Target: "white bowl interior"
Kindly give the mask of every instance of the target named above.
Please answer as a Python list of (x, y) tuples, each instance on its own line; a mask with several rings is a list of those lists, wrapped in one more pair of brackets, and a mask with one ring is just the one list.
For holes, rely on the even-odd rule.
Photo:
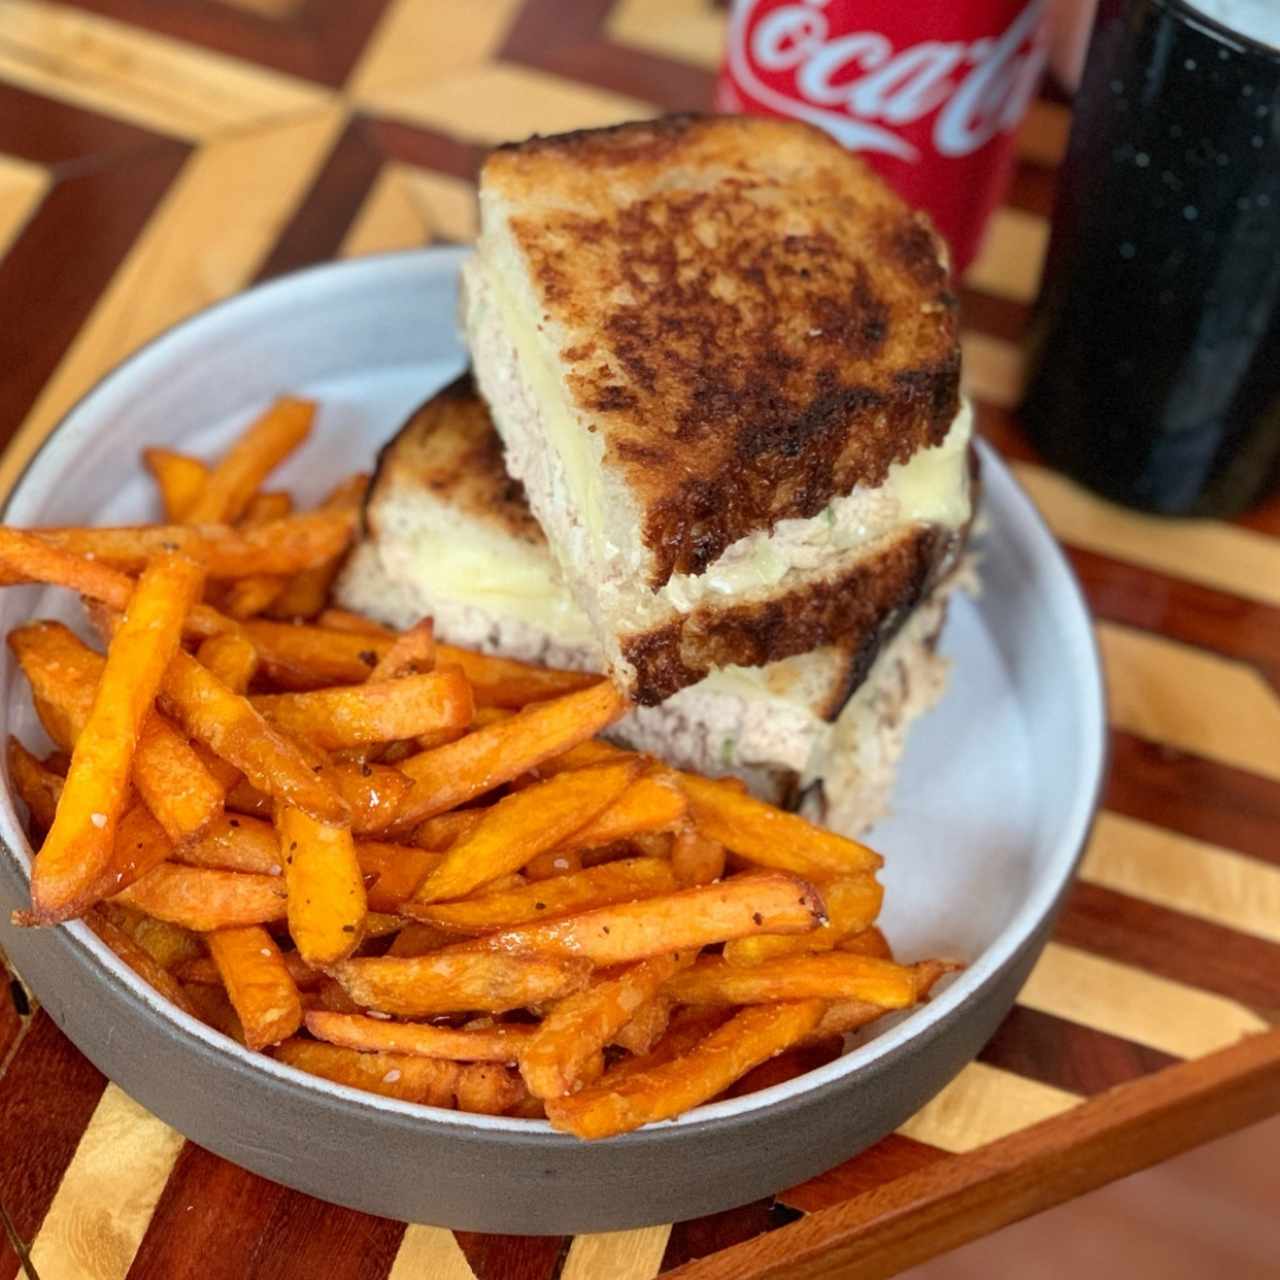
[[(1035, 511), (992, 453), (983, 451), (989, 533), (983, 537), (983, 593), (954, 601), (942, 648), (955, 665), (943, 704), (914, 729), (896, 789), (894, 812), (870, 837), (886, 857), (884, 926), (900, 955), (962, 958), (970, 966), (923, 1009), (878, 1025), (877, 1032), (828, 1067), (770, 1089), (696, 1109), (673, 1124), (743, 1113), (848, 1073), (924, 1029), (962, 1001), (1034, 932), (1069, 876), (1091, 820), (1102, 770), (1103, 704), (1093, 636), (1074, 581)], [(313, 269), (225, 302), (157, 340), (100, 384), (67, 418), (22, 477), (3, 516), (8, 524), (128, 523), (160, 516), (138, 452), (153, 443), (212, 457), (273, 396), (285, 391), (311, 395), (322, 405), (312, 440), (274, 479), (308, 503), (352, 471), (371, 469), (376, 452), (420, 401), (455, 375), (466, 361), (454, 327), (457, 250), (426, 250)], [(160, 1001), (79, 923), (72, 926), (83, 942), (182, 1029), (306, 1088), (338, 1093), (372, 1107), (430, 1114), (434, 1120), (493, 1128), (547, 1129), (541, 1122), (461, 1115), (346, 1090), (246, 1051)], [(0, 631), (33, 617), (59, 617), (83, 631), (77, 604), (67, 593), (31, 587), (0, 592)], [(0, 651), (3, 732), (34, 746), (46, 741), (7, 648)], [(27, 867), (30, 851), (7, 786), (0, 800), (0, 836)]]

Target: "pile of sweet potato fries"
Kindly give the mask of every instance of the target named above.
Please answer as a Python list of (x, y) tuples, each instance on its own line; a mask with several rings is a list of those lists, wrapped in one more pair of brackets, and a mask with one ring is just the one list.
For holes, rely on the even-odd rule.
[(584, 1139), (619, 1134), (734, 1091), (775, 1083), (839, 1053), (842, 1034), (923, 1000), (948, 964), (895, 964), (875, 923), (882, 901), (876, 852), (754, 799), (737, 783), (691, 776), (597, 738), (629, 708), (607, 680), (473, 653), (434, 641), (430, 619), (401, 634), (329, 606), (329, 590), (357, 528), (364, 478), (347, 481), (316, 511), (295, 514), (290, 495), (261, 488), (271, 471), (308, 437), (315, 405), (282, 398), (213, 465), (160, 448), (144, 452), (165, 512), (165, 524), (126, 528), (0, 529), (0, 584), (51, 583), (80, 593), (105, 655), (58, 622), (30, 621), (7, 636), (54, 750), (41, 759), (11, 739), (8, 774), (40, 841), (24, 925), (50, 925), (80, 917), (120, 959), (186, 1013), (278, 1060), (334, 1081), (406, 1100), (485, 1113), (541, 1118)]

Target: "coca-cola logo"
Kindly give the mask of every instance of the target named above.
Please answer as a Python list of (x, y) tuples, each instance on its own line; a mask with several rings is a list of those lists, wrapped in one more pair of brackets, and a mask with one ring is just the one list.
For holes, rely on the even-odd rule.
[(1032, 0), (1002, 29), (1010, 4), (978, 4), (991, 15), (985, 31), (972, 6), (929, 6), (954, 24), (957, 16), (980, 29), (968, 37), (895, 41), (891, 32), (868, 27), (869, 10), (880, 9), (879, 27), (920, 21), (916, 6), (896, 0), (892, 7), (844, 0), (738, 0), (729, 29), (727, 57), (733, 80), (766, 107), (822, 127), (851, 149), (882, 152), (908, 162), (918, 160), (921, 146), (930, 144), (941, 156), (965, 156), (1018, 125), (1036, 88), (1043, 63), (1042, 22), (1047, 0)]

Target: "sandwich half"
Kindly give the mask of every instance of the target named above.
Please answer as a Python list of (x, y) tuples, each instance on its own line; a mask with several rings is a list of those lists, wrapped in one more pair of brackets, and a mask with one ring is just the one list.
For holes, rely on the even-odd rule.
[[(587, 616), (568, 590), (520, 485), (506, 473), (502, 445), (483, 402), (466, 376), (422, 405), (384, 450), (365, 504), (365, 533), (336, 587), (341, 603), (400, 629), (430, 615), (441, 639), (488, 652), (567, 668), (603, 671), (607, 662)], [(836, 643), (757, 667), (732, 666), (716, 671), (653, 707), (638, 706), (611, 733), (617, 740), (683, 767), (716, 776), (738, 776), (760, 797), (797, 808), (849, 834), (859, 833), (885, 812), (908, 727), (943, 692), (946, 665), (935, 649), (956, 575), (949, 575), (915, 608), (891, 612), (857, 644)]]
[(956, 308), (943, 244), (922, 215), (913, 212), (857, 159), (816, 128), (775, 119), (682, 116), (527, 141), (492, 152), (480, 175), (481, 235), (463, 274), (463, 318), (478, 385), (554, 558), (613, 679), (639, 704), (654, 705), (723, 667), (753, 668), (823, 648), (865, 653), (894, 618), (905, 616), (955, 567), (969, 518), (969, 416), (960, 406)]

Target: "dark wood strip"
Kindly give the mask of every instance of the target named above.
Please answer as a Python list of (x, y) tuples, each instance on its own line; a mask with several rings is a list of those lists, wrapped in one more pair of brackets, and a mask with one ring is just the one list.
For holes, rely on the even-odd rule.
[(167, 1280), (188, 1273), (198, 1258), (202, 1280), (241, 1280), (251, 1273), (259, 1253), (272, 1245), (267, 1232), (285, 1189), (234, 1165), (189, 1142), (183, 1146), (130, 1267), (127, 1280)]
[(355, 116), (350, 120), (268, 256), (257, 271), (257, 281), (333, 258), (382, 166), (382, 155), (370, 135), (368, 122)]
[(1052, 217), (1056, 195), (1057, 170), (1023, 160), (1016, 166), (1013, 180), (1005, 201), (1009, 205), (1046, 218)]
[[(405, 1224), (333, 1205), (281, 1187), (262, 1234), (253, 1240), (240, 1275), (246, 1280), (297, 1280), (298, 1276), (327, 1280), (386, 1280), (405, 1232)], [(218, 1248), (236, 1248), (228, 1238), (235, 1235), (234, 1219), (227, 1218)]]
[[(0, 1198), (21, 1240), (32, 1242), (106, 1085), (106, 1080), (74, 1047), (43, 1010), (35, 1015), (0, 1085)], [(18, 1272), (18, 1257), (0, 1233), (0, 1280), (11, 1280)]]
[(551, 1280), (558, 1272), (571, 1241), (568, 1237), (536, 1237), (454, 1231), (455, 1238), (478, 1280)]
[(1273, 495), (1261, 502), (1257, 508), (1238, 517), (1237, 522), (1245, 527), (1280, 538), (1280, 488)]
[(660, 1273), (762, 1235), (794, 1219), (795, 1214), (771, 1199), (763, 1199), (739, 1207), (705, 1217), (673, 1224), (660, 1268)]
[(1043, 462), (1040, 457), (1028, 441), (1014, 412), (993, 405), (985, 401), (974, 401), (975, 425), (978, 433), (992, 445), (1007, 461), (1024, 462)]
[(294, 16), (281, 20), (210, 0), (67, 0), (76, 7), (280, 71), (337, 87), (345, 80), (389, 0), (307, 0)]
[(703, 68), (607, 40), (600, 32), (614, 0), (580, 0), (569, 6), (557, 0), (529, 0), (509, 29), (499, 57), (654, 104), (668, 111), (709, 111), (715, 75)]
[(846, 1201), (950, 1158), (949, 1154), (938, 1148), (898, 1134), (891, 1134), (874, 1146), (827, 1172), (779, 1194), (778, 1201), (805, 1212), (815, 1212)]
[(184, 161), (188, 148), (178, 143), (161, 143), (135, 155), (125, 162), (61, 178), (50, 191), (0, 264), (0, 410), (0, 443), (16, 430)]
[(475, 179), (488, 148), (422, 127), (395, 120), (370, 118), (366, 121), (367, 135), (377, 150), (388, 158), (470, 181)]
[(1110, 731), (1110, 770), (1105, 799), (1106, 808), (1280, 865), (1280, 783), (1117, 730)]
[(1031, 310), (1028, 304), (990, 294), (974, 288), (962, 287), (959, 292), (961, 326), (964, 330), (1015, 343), (1021, 342), (1026, 332)]
[(1095, 615), (1103, 619), (1152, 632), (1256, 666), (1280, 693), (1280, 609), (1078, 548), (1065, 548)]
[(170, 141), (141, 127), (0, 82), (0, 153), (49, 167), (83, 163), (90, 158), (111, 156)]
[(1099, 1095), (1066, 1112), (973, 1152), (938, 1161), (832, 1207), (805, 1216), (790, 1225), (669, 1273), (669, 1280), (812, 1280), (857, 1276), (859, 1280), (881, 1280), (975, 1238), (1272, 1115), (1280, 1108), (1280, 1033), (1280, 1029)]
[(1175, 1057), (1113, 1035), (1036, 1010), (1016, 1005), (978, 1057), (982, 1062), (1060, 1089), (1089, 1096), (1160, 1070), (1179, 1061)]
[(1054, 933), (1057, 941), (1187, 985), (1216, 993), (1258, 1010), (1265, 1018), (1280, 1020), (1280, 945), (1086, 882), (1074, 885)]
[(10, 1055), (24, 1026), (24, 1021), (19, 1011), (18, 999), (25, 1000), (25, 994), (20, 992), (16, 979), (9, 972), (0, 957), (0, 1079), (2, 1079)]

